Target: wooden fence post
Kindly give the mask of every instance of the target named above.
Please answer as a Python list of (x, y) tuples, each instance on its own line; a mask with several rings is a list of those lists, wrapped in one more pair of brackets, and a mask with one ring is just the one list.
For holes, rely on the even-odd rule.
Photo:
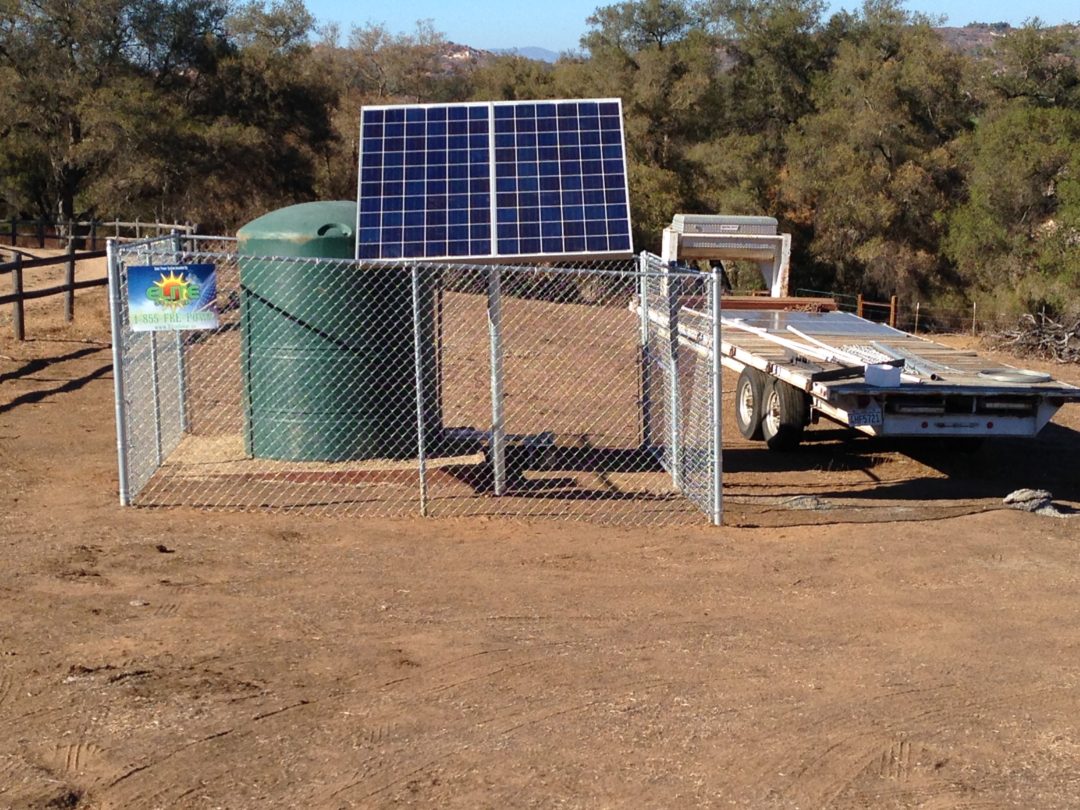
[(20, 341), (25, 340), (24, 319), (24, 303), (22, 297), (23, 291), (22, 254), (16, 253), (14, 259), (14, 266), (12, 270), (12, 282), (13, 292), (16, 297), (12, 304), (13, 308), (13, 325), (15, 338)]
[(898, 298), (895, 294), (890, 297), (889, 320), (889, 326), (896, 329), (898, 312)]
[(43, 217), (38, 220), (37, 230), (38, 242), (38, 247), (42, 250), (45, 246), (45, 222)]
[(856, 313), (857, 317), (862, 318), (864, 315), (864, 303), (863, 294), (859, 293), (857, 297), (857, 302)]
[(75, 276), (75, 242), (73, 236), (69, 238), (67, 251), (68, 255), (66, 267), (65, 286), (66, 284), (65, 299), (65, 321), (71, 323), (74, 318), (74, 304), (75, 292), (74, 288)]
[(10, 221), (10, 243), (12, 247), (17, 246), (17, 227), (18, 221), (13, 217)]
[(97, 222), (93, 218), (90, 223), (90, 251), (97, 251)]

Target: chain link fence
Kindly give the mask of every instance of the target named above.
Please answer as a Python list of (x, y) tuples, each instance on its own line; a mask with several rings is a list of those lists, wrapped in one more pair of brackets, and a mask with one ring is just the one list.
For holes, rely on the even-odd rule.
[[(719, 521), (719, 361), (711, 355), (711, 316), (681, 307), (684, 293), (704, 293), (712, 307), (712, 276), (666, 268), (656, 257), (599, 264), (516, 266), (445, 264), (370, 265), (348, 260), (241, 256), (228, 238), (175, 236), (109, 248), (122, 502), (149, 507), (187, 506), (233, 510), (304, 510), (361, 515), (492, 515), (575, 518), (635, 525)], [(133, 331), (128, 303), (129, 269), (148, 265), (213, 265), (216, 273), (216, 328), (190, 331)]]

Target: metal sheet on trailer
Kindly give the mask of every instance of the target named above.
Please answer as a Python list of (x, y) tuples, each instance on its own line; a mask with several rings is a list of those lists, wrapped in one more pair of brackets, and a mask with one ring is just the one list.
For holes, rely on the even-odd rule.
[(764, 310), (740, 310), (737, 315), (727, 317), (744, 321), (749, 326), (767, 330), (778, 335), (789, 335), (788, 326), (792, 326), (808, 335), (823, 336), (855, 337), (870, 339), (887, 339), (907, 335), (886, 325), (869, 321), (850, 313), (837, 311), (827, 312), (772, 311)]

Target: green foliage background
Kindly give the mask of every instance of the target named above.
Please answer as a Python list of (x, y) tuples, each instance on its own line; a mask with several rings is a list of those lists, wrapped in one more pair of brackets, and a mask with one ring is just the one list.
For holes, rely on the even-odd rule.
[(636, 246), (657, 250), (660, 232), (676, 212), (768, 214), (794, 234), (794, 286), (859, 292), (1007, 312), (1045, 308), (1060, 315), (1080, 312), (1080, 27), (1030, 24), (995, 37), (993, 47), (968, 55), (947, 46), (929, 18), (909, 13), (894, 0), (868, 0), (859, 12), (826, 16), (820, 0), (631, 0), (598, 8), (586, 21), (580, 49), (549, 65), (510, 55), (456, 61), (453, 47), (426, 21), (405, 35), (374, 26), (318, 29), (301, 0), (0, 0), (0, 216), (59, 219), (115, 216), (191, 220), (209, 231), (226, 231), (272, 208), (309, 199), (354, 197), (359, 108), (369, 103), (619, 96), (624, 104)]

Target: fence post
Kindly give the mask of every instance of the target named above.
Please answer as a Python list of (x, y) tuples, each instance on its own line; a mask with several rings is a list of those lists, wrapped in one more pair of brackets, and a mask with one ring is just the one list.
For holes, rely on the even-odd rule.
[(138, 240), (141, 238), (141, 228), (138, 216), (136, 217), (134, 223), (135, 235), (135, 239)]
[(92, 219), (90, 223), (90, 237), (91, 251), (96, 251), (97, 247), (97, 221)]
[(10, 221), (10, 243), (12, 247), (17, 246), (17, 227), (18, 223), (17, 219), (13, 217)]
[(721, 327), (721, 269), (714, 268), (711, 275), (711, 349), (710, 381), (711, 385), (711, 448), (712, 452), (711, 465), (711, 521), (714, 526), (720, 526), (722, 522), (722, 417), (722, 350)]
[(972, 306), (972, 336), (974, 337), (976, 334), (976, 326), (977, 306), (977, 302), (973, 301)]
[(155, 459), (156, 463), (155, 468), (160, 467), (163, 461), (162, 421), (158, 356), (157, 345), (157, 332), (149, 331), (150, 346), (151, 388), (153, 404), (154, 421)]
[(649, 324), (649, 293), (648, 262), (645, 252), (641, 252), (638, 263), (639, 281), (640, 330), (641, 413), (642, 425), (642, 449), (649, 453), (653, 450), (651, 399), (651, 375), (649, 348), (650, 335)]
[(73, 236), (68, 239), (67, 254), (68, 254), (65, 273), (65, 321), (69, 323), (73, 321), (74, 317), (74, 300), (75, 292), (74, 288), (75, 276), (75, 247), (74, 238)]
[(121, 506), (130, 506), (130, 499), (127, 454), (127, 431), (124, 374), (122, 345), (123, 341), (121, 312), (123, 292), (121, 288), (120, 267), (113, 240), (108, 240), (106, 244), (109, 286), (110, 321), (111, 327), (115, 409), (117, 442), (119, 490), (119, 498)]
[[(418, 473), (419, 479), (420, 515), (428, 516), (427, 493), (424, 401), (422, 358), (421, 310), (419, 265), (413, 263), (411, 270), (414, 359), (414, 370), (416, 394)], [(383, 272), (395, 272), (392, 268)]]
[(863, 294), (860, 292), (857, 296), (857, 300), (856, 313), (857, 317), (862, 318), (864, 315), (864, 303)]
[(682, 411), (680, 402), (679, 353), (679, 339), (680, 277), (672, 273), (673, 268), (669, 265), (666, 269), (667, 293), (667, 326), (669, 337), (668, 343), (669, 381), (668, 389), (670, 421), (670, 452), (672, 484), (677, 491), (682, 491), (682, 464), (681, 429)]
[(22, 257), (21, 253), (14, 253), (14, 265), (12, 269), (12, 284), (13, 292), (16, 298), (12, 303), (13, 310), (12, 314), (15, 339), (21, 341), (25, 339), (24, 318), (23, 284), (22, 267)]
[(889, 326), (896, 329), (898, 314), (898, 297), (894, 293), (890, 298), (889, 321)]
[(917, 301), (915, 307), (914, 325), (913, 334), (918, 334), (919, 323), (920, 307), (920, 302)]
[[(178, 405), (180, 429), (181, 433), (186, 432), (187, 428), (186, 399), (186, 373), (184, 353), (184, 343), (182, 331), (177, 329), (174, 333), (174, 344), (178, 374)], [(172, 233), (174, 245), (174, 264), (180, 264), (183, 259), (183, 252), (182, 241), (178, 231), (173, 228)]]
[(38, 245), (39, 249), (43, 249), (45, 246), (45, 225), (44, 218), (40, 217), (38, 221), (37, 229)]
[(494, 493), (497, 497), (505, 494), (507, 477), (505, 455), (505, 424), (503, 382), (503, 353), (501, 319), (501, 269), (496, 265), (488, 269), (488, 298), (487, 305), (489, 340), (489, 353), (492, 421), (490, 447)]

